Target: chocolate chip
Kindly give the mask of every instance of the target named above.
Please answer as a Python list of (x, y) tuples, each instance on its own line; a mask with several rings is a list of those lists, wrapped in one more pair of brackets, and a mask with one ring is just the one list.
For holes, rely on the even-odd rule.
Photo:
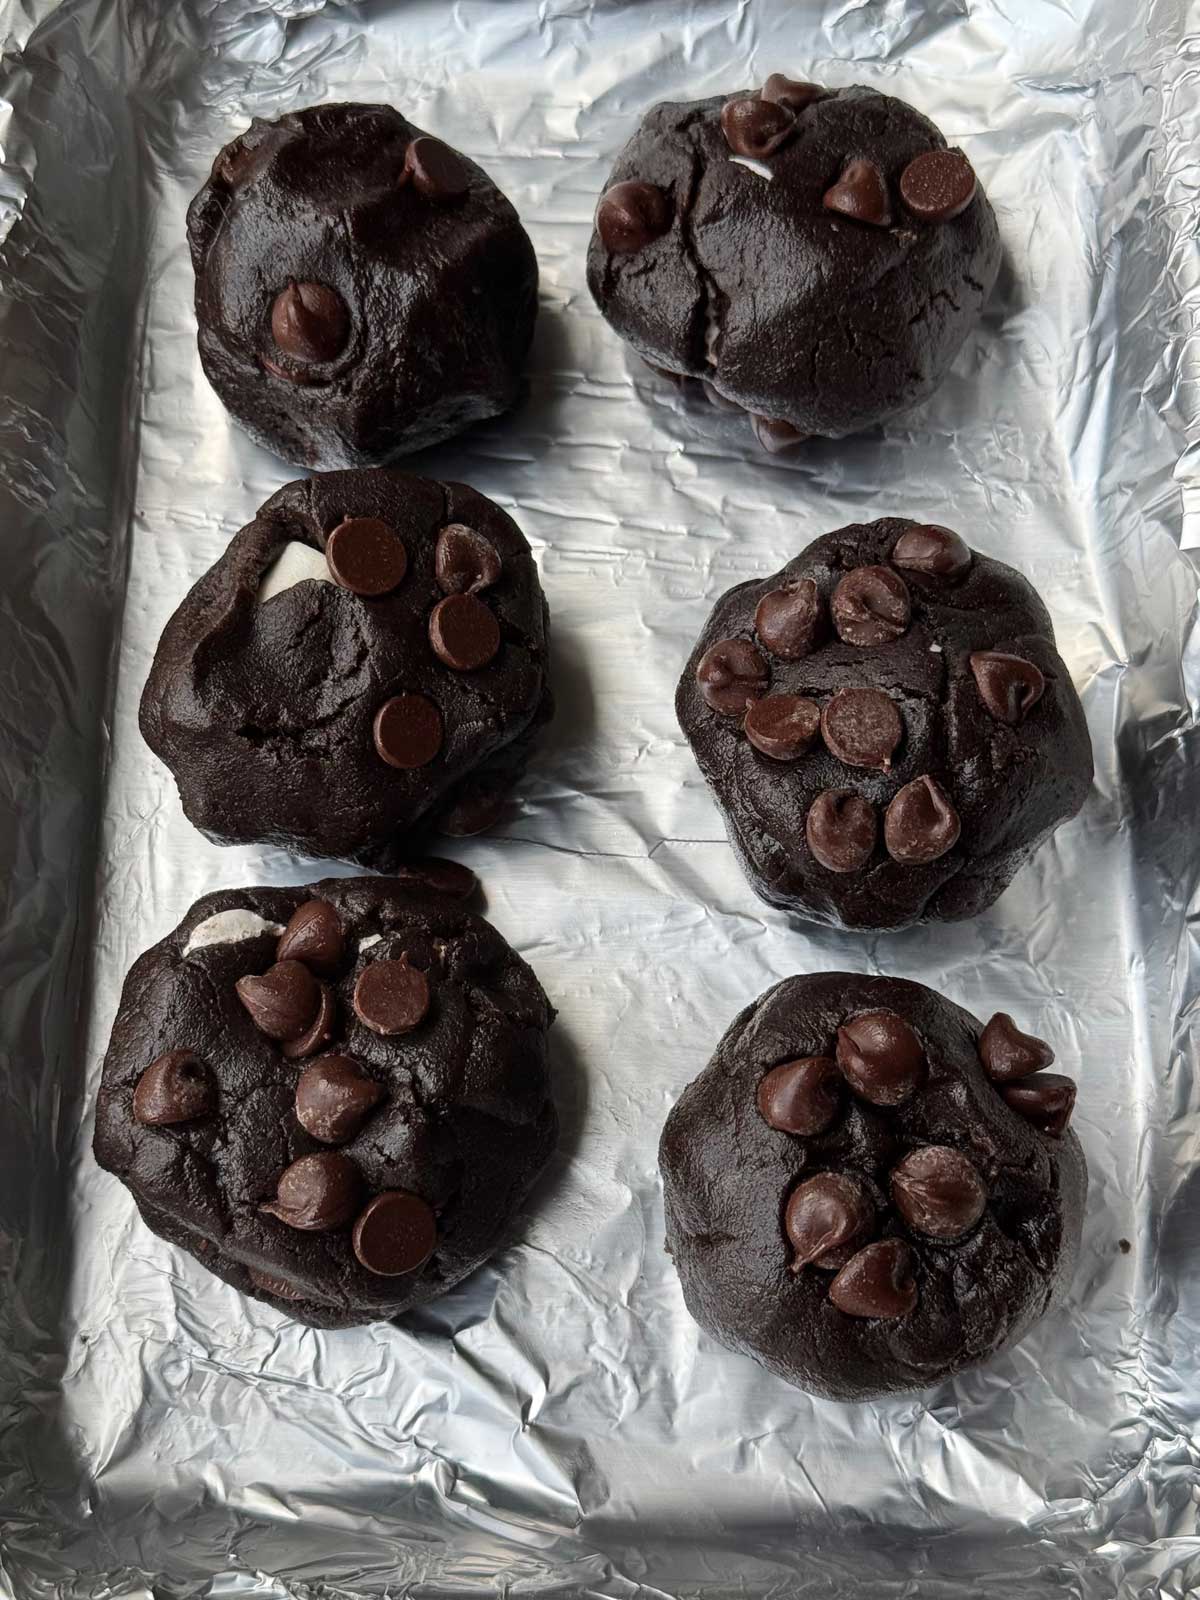
[(964, 1155), (950, 1147), (931, 1145), (915, 1149), (892, 1170), (890, 1182), (894, 1204), (906, 1223), (917, 1232), (938, 1239), (958, 1238), (975, 1226), (986, 1208), (987, 1192), (978, 1170)]
[(1053, 1050), (1047, 1043), (1018, 1029), (1010, 1014), (999, 1012), (990, 1019), (980, 1038), (978, 1049), (987, 1075), (994, 1082), (1011, 1082), (1020, 1080), (1051, 1065), (1055, 1059)]
[(779, 1131), (802, 1136), (814, 1136), (824, 1131), (833, 1121), (839, 1108), (841, 1079), (833, 1058), (817, 1056), (785, 1062), (769, 1071), (760, 1082), (757, 1094), (757, 1105), (760, 1113), (769, 1126)]
[(861, 647), (875, 646), (893, 641), (904, 634), (911, 620), (911, 602), (909, 592), (903, 580), (888, 568), (881, 566), (864, 566), (852, 570), (840, 581), (831, 598), (831, 610), (835, 629), (842, 642)]
[(314, 1054), (323, 1049), (330, 1043), (336, 1030), (337, 1020), (336, 1000), (329, 984), (321, 982), (320, 987), (320, 1002), (317, 1015), (311, 1026), (296, 1039), (282, 1042), (281, 1052), (287, 1060), (298, 1060)]
[(933, 579), (957, 580), (969, 570), (972, 560), (972, 551), (955, 532), (939, 525), (917, 525), (907, 529), (893, 547), (890, 558), (893, 566)]
[(250, 975), (237, 980), (234, 989), (257, 1029), (271, 1039), (282, 1042), (297, 1039), (303, 1035), (317, 1018), (321, 1007), (321, 990), (316, 979), (306, 966), (295, 960), (278, 962), (261, 976)]
[(1013, 726), (1019, 725), (1042, 696), (1045, 688), (1045, 677), (1037, 666), (1022, 657), (1004, 652), (987, 651), (972, 653), (968, 660), (984, 707), (994, 719)]
[(344, 948), (343, 930), (337, 912), (329, 902), (315, 898), (303, 902), (292, 915), (277, 943), (276, 961), (292, 960), (301, 961), (312, 970), (326, 976), (333, 976), (342, 960)]
[(830, 1285), (829, 1300), (845, 1314), (863, 1319), (891, 1320), (907, 1315), (917, 1304), (917, 1289), (912, 1270), (912, 1252), (902, 1240), (893, 1238), (870, 1243), (854, 1255)]
[(884, 691), (871, 687), (849, 687), (836, 693), (821, 712), (821, 732), (827, 747), (837, 759), (850, 766), (890, 771), (891, 757), (901, 740), (903, 727), (899, 712), (893, 700)]
[(373, 735), (377, 754), (388, 764), (402, 770), (418, 768), (431, 762), (441, 749), (443, 741), (443, 725), (440, 711), (427, 697), (416, 693), (403, 693), (388, 700), (379, 709), (374, 720)]
[(1000, 1093), (1010, 1107), (1041, 1131), (1052, 1137), (1060, 1137), (1068, 1125), (1076, 1100), (1076, 1086), (1073, 1080), (1056, 1074), (1044, 1073), (1018, 1082), (1000, 1085)]
[(359, 1207), (362, 1186), (358, 1169), (350, 1158), (342, 1154), (327, 1151), (305, 1155), (291, 1163), (279, 1177), (276, 1198), (259, 1206), (259, 1210), (273, 1216), (296, 1230), (322, 1232), (335, 1229), (350, 1221)]
[(341, 1144), (354, 1137), (372, 1110), (385, 1096), (385, 1091), (353, 1058), (341, 1055), (330, 1055), (318, 1059), (306, 1068), (296, 1084), (295, 1109), (298, 1122), (310, 1136), (326, 1144)]
[(510, 797), (505, 789), (469, 789), (458, 798), (449, 810), (438, 821), (439, 831), (445, 835), (459, 838), (476, 836), (488, 830), (504, 817), (510, 805)]
[(961, 833), (960, 819), (953, 805), (935, 780), (926, 773), (899, 790), (887, 807), (884, 820), (884, 839), (886, 848), (894, 860), (905, 865), (923, 865), (939, 859), (955, 845)]
[(435, 574), (438, 585), (445, 594), (476, 593), (493, 585), (499, 578), (502, 568), (501, 558), (489, 540), (467, 525), (455, 523), (443, 527), (438, 536), (435, 551)]
[(350, 326), (349, 312), (342, 298), (334, 289), (320, 283), (291, 281), (275, 298), (271, 312), (271, 330), (275, 345), (284, 354), (294, 360), (312, 363), (331, 361), (345, 348)]
[(785, 1210), (784, 1225), (787, 1237), (795, 1252), (790, 1270), (797, 1272), (810, 1264), (831, 1271), (843, 1266), (853, 1251), (849, 1249), (869, 1234), (875, 1219), (874, 1207), (864, 1185), (855, 1178), (832, 1172), (824, 1172), (802, 1182), (792, 1191)]
[(614, 254), (628, 254), (638, 252), (669, 231), (673, 218), (672, 205), (663, 190), (647, 182), (628, 180), (615, 185), (602, 196), (596, 212), (596, 227), (605, 249)]
[(737, 155), (754, 159), (762, 159), (774, 153), (792, 133), (795, 125), (794, 115), (784, 105), (754, 96), (742, 96), (727, 100), (721, 110), (720, 123), (727, 145)]
[(769, 681), (769, 668), (761, 654), (749, 641), (739, 638), (729, 638), (713, 644), (703, 655), (696, 669), (696, 678), (703, 698), (713, 710), (724, 716), (742, 717), (753, 701), (766, 693)]
[(470, 183), (469, 170), (457, 152), (440, 140), (427, 136), (422, 136), (413, 140), (407, 148), (403, 173), (425, 198), (436, 201), (450, 201), (465, 195)]
[(767, 79), (761, 90), (761, 99), (784, 107), (795, 115), (817, 100), (827, 97), (827, 91), (810, 82), (793, 80), (780, 73), (772, 73)]
[(742, 727), (750, 743), (765, 756), (777, 761), (793, 761), (812, 747), (819, 730), (821, 713), (818, 706), (811, 700), (797, 695), (771, 694), (753, 702), (746, 713)]
[(811, 653), (824, 638), (826, 621), (824, 607), (816, 584), (812, 579), (804, 578), (790, 581), (764, 595), (758, 603), (755, 613), (755, 628), (761, 643), (771, 654), (784, 661), (799, 660)]
[(146, 1126), (167, 1126), (209, 1115), (217, 1105), (216, 1087), (204, 1063), (190, 1049), (176, 1049), (159, 1056), (141, 1074), (133, 1094), (132, 1105), (134, 1119)]
[(836, 1062), (855, 1093), (874, 1105), (894, 1106), (909, 1098), (924, 1079), (926, 1068), (925, 1054), (919, 1039), (909, 1024), (892, 1011), (882, 1010), (856, 1016), (837, 1030)]
[(415, 863), (403, 864), (393, 869), (393, 875), (404, 884), (463, 900), (470, 898), (478, 888), (478, 880), (474, 872), (457, 862), (429, 856)]
[(826, 790), (817, 796), (807, 815), (805, 829), (809, 849), (819, 864), (831, 872), (846, 873), (860, 869), (872, 855), (877, 840), (878, 826), (875, 810), (865, 798), (850, 789)]
[(977, 187), (975, 175), (968, 161), (959, 151), (940, 149), (924, 152), (907, 164), (900, 178), (900, 195), (905, 206), (918, 220), (930, 222), (945, 222), (961, 214), (971, 203), (975, 196)]
[(306, 1297), (304, 1291), (297, 1285), (288, 1280), (249, 1266), (246, 1271), (252, 1283), (261, 1290), (278, 1298), (291, 1302), (303, 1301)]
[(837, 182), (826, 191), (823, 197), (823, 205), (826, 210), (862, 223), (885, 228), (891, 226), (892, 218), (886, 180), (882, 171), (874, 162), (866, 159), (854, 159), (847, 164)]
[(430, 1005), (430, 989), (426, 974), (403, 957), (397, 960), (380, 960), (368, 964), (359, 975), (354, 992), (354, 1008), (360, 1020), (376, 1034), (392, 1036), (409, 1033), (425, 1019)]
[(473, 594), (452, 594), (441, 600), (434, 608), (429, 621), (429, 638), (432, 649), (442, 663), (454, 671), (463, 672), (478, 670), (493, 660), (500, 649), (501, 636), (499, 625), (490, 608)]
[(783, 418), (772, 418), (750, 412), (751, 427), (761, 447), (773, 454), (782, 453), (805, 441), (810, 435)]
[(437, 1224), (433, 1209), (417, 1195), (401, 1190), (391, 1190), (375, 1196), (361, 1213), (355, 1224), (352, 1235), (353, 1252), (364, 1268), (378, 1275), (393, 1276), (414, 1272), (430, 1258), (437, 1244)]
[(378, 597), (393, 591), (405, 578), (408, 562), (406, 547), (401, 538), (386, 522), (372, 517), (345, 518), (330, 534), (327, 540), (325, 553), (330, 572), (339, 585), (363, 597)]

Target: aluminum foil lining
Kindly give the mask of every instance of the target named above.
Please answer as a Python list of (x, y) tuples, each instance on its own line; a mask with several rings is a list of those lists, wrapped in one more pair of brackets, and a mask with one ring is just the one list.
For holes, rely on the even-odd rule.
[[(315, 0), (0, 0), (0, 387), (3, 397), (0, 725), (0, 1140), (0, 1582), (13, 1596), (589, 1595), (593, 1596), (1180, 1597), (1200, 1592), (1196, 1515), (1200, 1321), (1197, 1041), (1200, 1019), (1196, 396), (1200, 285), (1195, 224), (1200, 19), (1191, 0), (825, 0), (411, 0), (336, 6)], [(318, 1334), (239, 1296), (144, 1229), (127, 1194), (89, 1156), (95, 1085), (124, 970), (206, 890), (241, 883), (299, 883), (325, 869), (269, 850), (215, 848), (194, 833), (136, 729), (136, 704), (160, 628), (185, 591), (290, 470), (239, 435), (200, 374), (183, 212), (218, 146), (254, 117), (343, 98), (390, 101), (479, 160), (516, 202), (541, 258), (541, 312), (524, 405), (411, 465), (471, 482), (514, 514), (536, 548), (553, 614), (559, 713), (507, 828), (457, 849), (486, 882), (491, 918), (533, 964), (560, 1010), (555, 1051), (564, 1141), (508, 1252), (407, 1325)], [(1001, 1007), (1052, 1044), (1081, 1085), (1077, 1121), (1093, 1176), (1082, 1260), (1069, 1302), (1008, 1355), (922, 1396), (854, 1407), (809, 1399), (711, 1343), (687, 1317), (664, 1243), (655, 1143), (665, 1112), (738, 1009), (786, 973), (840, 967), (916, 978), (984, 1016)], [(742, 878), (671, 712), (675, 676), (715, 597), (735, 581), (775, 569), (818, 532), (883, 513), (937, 520), (1023, 569), (1044, 591), (1095, 737), (1093, 796), (990, 913), (970, 923), (876, 938), (804, 930), (757, 901)], [(583, 264), (593, 207), (613, 157), (650, 103), (759, 83), (772, 69), (834, 85), (863, 81), (912, 100), (971, 154), (999, 214), (1007, 260), (983, 323), (930, 403), (879, 433), (772, 459), (737, 418), (692, 407), (628, 356), (588, 299)]]

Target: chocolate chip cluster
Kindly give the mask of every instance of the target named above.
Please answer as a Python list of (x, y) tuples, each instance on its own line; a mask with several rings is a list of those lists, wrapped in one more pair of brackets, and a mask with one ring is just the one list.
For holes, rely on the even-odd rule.
[(1081, 709), (1056, 654), (1045, 610), (1020, 575), (973, 552), (958, 534), (942, 526), (887, 519), (824, 536), (773, 578), (732, 590), (717, 604), (676, 695), (680, 722), (726, 814), (731, 834), (764, 898), (846, 926), (901, 926), (931, 914), (968, 915), (993, 899), (1035, 843), (1081, 803), (1091, 777), (1091, 758)]
[[(346, 967), (346, 940), (336, 909), (323, 899), (308, 899), (297, 908), (278, 939), (274, 963), (264, 972), (237, 979), (236, 994), (258, 1032), (277, 1045), (284, 1064), (306, 1061), (295, 1082), (294, 1116), (299, 1127), (314, 1141), (332, 1147), (350, 1142), (386, 1099), (386, 1092), (359, 1060), (333, 1048), (340, 1024), (333, 982)], [(397, 1188), (368, 1197), (357, 1165), (346, 1155), (332, 1148), (302, 1154), (279, 1173), (275, 1195), (258, 1209), (288, 1228), (319, 1234), (351, 1227), (351, 1246), (360, 1266), (381, 1277), (417, 1272), (435, 1251), (438, 1235), (435, 1211), (420, 1195)], [(211, 1116), (218, 1108), (218, 1087), (206, 1064), (189, 1049), (172, 1049), (150, 1063), (137, 1081), (132, 1100), (133, 1117), (144, 1126), (165, 1127)], [(426, 1019), (433, 1001), (428, 975), (405, 956), (366, 962), (355, 981), (352, 1004), (357, 1020), (380, 1036), (393, 1039), (416, 1031)], [(432, 864), (424, 875), (444, 893), (464, 897), (475, 887), (473, 875), (452, 863)], [(281, 1278), (251, 1268), (249, 1273), (258, 1286), (284, 1299), (302, 1300), (302, 1292)]]
[[(709, 645), (695, 669), (701, 695), (714, 713), (739, 721), (746, 738), (762, 755), (775, 762), (798, 761), (821, 737), (827, 750), (845, 766), (889, 772), (904, 735), (902, 716), (893, 698), (882, 688), (852, 685), (839, 690), (821, 706), (807, 696), (771, 692), (770, 656), (787, 663), (801, 660), (824, 644), (829, 629), (821, 596), (813, 579), (799, 579), (767, 592), (758, 603), (753, 622), (758, 643), (736, 636)], [(921, 524), (904, 533), (891, 551), (891, 564), (854, 567), (836, 585), (828, 608), (833, 630), (842, 643), (866, 650), (900, 639), (911, 622), (910, 591), (895, 567), (936, 578), (959, 579), (971, 565), (971, 551), (951, 529)], [(883, 813), (883, 841), (889, 856), (899, 864), (927, 865), (949, 852), (958, 841), (962, 826), (953, 802), (935, 776), (922, 774), (898, 789)], [(806, 839), (813, 857), (829, 872), (844, 873), (862, 870), (875, 851), (880, 826), (874, 807), (851, 788), (824, 789), (812, 803), (805, 820)], [(1005, 652), (973, 651), (967, 658), (983, 706), (991, 717), (1014, 726), (1023, 721), (1044, 693), (1045, 679), (1035, 663)]]
[[(943, 1143), (914, 1144), (893, 1166), (882, 1183), (861, 1172), (827, 1169), (804, 1178), (788, 1194), (783, 1211), (783, 1229), (792, 1252), (791, 1272), (813, 1269), (833, 1274), (827, 1297), (840, 1312), (862, 1319), (891, 1320), (910, 1314), (918, 1302), (917, 1263), (922, 1239), (947, 1243), (964, 1239), (978, 1224), (990, 1202), (986, 1176), (962, 1151)], [(878, 1010), (850, 1016), (837, 1029), (833, 1053), (783, 1062), (771, 1068), (757, 1085), (757, 1108), (768, 1127), (809, 1140), (825, 1134), (839, 1120), (846, 1091), (877, 1108), (891, 1109), (906, 1103), (923, 1086), (929, 1070), (924, 1044), (909, 1022), (891, 1010)], [(1049, 1045), (1020, 1031), (1006, 1013), (996, 1013), (984, 1030), (977, 1047), (985, 1073), (1009, 1107), (1045, 1136), (1062, 1138), (1076, 1098), (1073, 1080), (1043, 1071), (1054, 1059)], [(904, 1233), (892, 1232), (891, 1211), (899, 1218)]]

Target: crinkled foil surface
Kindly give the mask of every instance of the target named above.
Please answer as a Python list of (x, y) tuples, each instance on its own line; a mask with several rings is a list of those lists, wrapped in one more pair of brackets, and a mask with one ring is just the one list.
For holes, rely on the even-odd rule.
[[(1200, 1291), (1197, 1059), (1200, 1025), (1196, 383), (1199, 10), (1178, 0), (380, 0), (0, 0), (0, 531), (0, 1012), (0, 1581), (11, 1596), (560, 1596), (1181, 1597), (1200, 1593), (1197, 1525)], [(240, 883), (301, 882), (325, 869), (266, 850), (214, 848), (186, 824), (170, 779), (139, 740), (134, 711), (159, 630), (185, 591), (290, 470), (239, 435), (202, 377), (196, 354), (183, 212), (218, 146), (253, 117), (343, 97), (391, 102), (480, 161), (516, 202), (542, 263), (541, 312), (525, 405), (411, 465), (470, 482), (511, 510), (535, 546), (553, 612), (559, 714), (506, 828), (456, 850), (485, 880), (491, 918), (533, 964), (554, 1000), (563, 1145), (507, 1253), (408, 1325), (319, 1334), (241, 1297), (152, 1235), (89, 1153), (95, 1085), (124, 970), (206, 890)], [(809, 1399), (713, 1344), (689, 1320), (664, 1246), (655, 1141), (666, 1110), (741, 1006), (783, 975), (838, 966), (930, 983), (983, 1017), (1002, 1007), (1051, 1042), (1080, 1085), (1077, 1121), (1093, 1177), (1081, 1264), (1068, 1302), (1010, 1354), (922, 1396), (857, 1407)], [(805, 930), (758, 903), (739, 873), (671, 711), (675, 676), (715, 597), (734, 582), (775, 569), (818, 532), (883, 513), (938, 520), (1023, 569), (1044, 591), (1095, 738), (1097, 780), (1086, 808), (977, 922), (870, 938)], [(985, 319), (933, 401), (881, 433), (771, 459), (736, 419), (693, 409), (627, 356), (586, 295), (583, 260), (593, 206), (613, 157), (650, 103), (753, 85), (774, 69), (836, 85), (863, 81), (912, 100), (969, 152), (998, 211), (1008, 259)]]

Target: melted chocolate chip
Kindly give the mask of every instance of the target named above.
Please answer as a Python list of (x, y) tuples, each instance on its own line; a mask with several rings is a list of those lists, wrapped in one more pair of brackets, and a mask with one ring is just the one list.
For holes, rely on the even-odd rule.
[(991, 1018), (981, 1035), (978, 1049), (987, 1075), (993, 1082), (1004, 1083), (1018, 1081), (1050, 1066), (1055, 1059), (1053, 1050), (1047, 1043), (1018, 1029), (1010, 1014), (999, 1012)]
[(141, 1074), (133, 1094), (132, 1107), (134, 1118), (142, 1125), (156, 1127), (174, 1125), (211, 1114), (217, 1106), (217, 1090), (205, 1064), (189, 1049), (176, 1049), (159, 1056)]
[(440, 711), (427, 697), (416, 693), (405, 693), (391, 698), (381, 706), (374, 719), (373, 734), (376, 750), (382, 760), (395, 768), (406, 770), (425, 766), (437, 756), (443, 744), (443, 725)]
[(788, 582), (764, 595), (758, 603), (755, 613), (755, 628), (761, 643), (771, 654), (784, 661), (799, 660), (811, 653), (824, 638), (826, 623), (825, 610), (815, 581), (806, 578)]
[(821, 712), (821, 730), (826, 746), (837, 759), (848, 765), (887, 771), (891, 769), (891, 758), (902, 738), (903, 726), (896, 704), (884, 691), (871, 687), (851, 687), (838, 691)]
[(820, 727), (821, 713), (814, 701), (795, 695), (771, 694), (754, 701), (746, 712), (743, 728), (750, 743), (765, 756), (777, 761), (793, 761), (812, 747)]
[(926, 773), (899, 790), (887, 807), (884, 820), (884, 839), (887, 850), (894, 860), (904, 865), (923, 865), (939, 859), (953, 847), (960, 836), (961, 824), (956, 810), (937, 782)]
[(369, 963), (359, 975), (354, 992), (354, 1009), (362, 1023), (376, 1033), (385, 1036), (405, 1034), (416, 1028), (426, 1017), (430, 1004), (430, 988), (425, 973), (402, 957), (398, 960), (383, 960)]
[(378, 1275), (395, 1276), (416, 1271), (430, 1258), (437, 1244), (437, 1222), (431, 1207), (417, 1195), (401, 1190), (392, 1190), (375, 1196), (358, 1217), (352, 1233), (352, 1245), (357, 1258), (364, 1268)]
[(305, 1069), (296, 1085), (295, 1108), (297, 1120), (310, 1136), (326, 1144), (342, 1144), (354, 1137), (373, 1109), (385, 1096), (385, 1090), (368, 1075), (358, 1062), (349, 1056), (331, 1055), (320, 1058)]
[(447, 202), (460, 198), (469, 188), (470, 174), (462, 158), (450, 147), (441, 141), (428, 136), (421, 136), (411, 142), (406, 151), (404, 173), (419, 193), (432, 201)]
[(772, 418), (756, 413), (750, 413), (751, 427), (761, 447), (773, 454), (786, 452), (807, 439), (810, 435), (784, 418)]
[(909, 1024), (893, 1012), (883, 1010), (864, 1014), (850, 1020), (837, 1030), (836, 1061), (854, 1092), (874, 1105), (895, 1106), (909, 1098), (925, 1078), (926, 1062), (921, 1042)]
[(875, 1221), (875, 1211), (869, 1195), (860, 1181), (844, 1174), (824, 1172), (802, 1182), (792, 1191), (785, 1210), (784, 1225), (787, 1237), (795, 1253), (790, 1269), (796, 1273), (810, 1264), (831, 1271), (843, 1266), (852, 1253), (852, 1247), (869, 1235)]
[(1061, 1137), (1068, 1125), (1076, 1099), (1076, 1084), (1070, 1079), (1053, 1073), (1043, 1073), (1020, 1081), (999, 1086), (1003, 1098), (1010, 1107), (1042, 1132), (1053, 1137)]
[(939, 525), (920, 525), (908, 528), (893, 547), (890, 559), (894, 566), (928, 579), (954, 581), (965, 575), (972, 563), (972, 552), (963, 540), (951, 530)]
[(855, 159), (848, 163), (837, 182), (826, 191), (823, 197), (823, 206), (828, 211), (865, 224), (885, 228), (891, 225), (892, 217), (886, 180), (878, 164), (866, 159)]
[(478, 888), (479, 882), (474, 872), (457, 862), (434, 857), (428, 857), (416, 862), (399, 865), (393, 871), (393, 876), (408, 884), (453, 898), (463, 900), (470, 898)]
[(343, 930), (337, 913), (332, 905), (320, 899), (311, 899), (302, 903), (292, 915), (277, 943), (276, 961), (294, 960), (302, 962), (312, 970), (326, 976), (333, 976), (342, 960), (344, 948)]
[(329, 362), (338, 356), (345, 347), (349, 335), (350, 319), (345, 302), (334, 289), (320, 283), (291, 281), (275, 298), (271, 312), (271, 332), (276, 347), (286, 356), (297, 361), (312, 363)]
[(361, 1195), (361, 1180), (357, 1167), (347, 1156), (333, 1152), (319, 1152), (300, 1157), (284, 1170), (279, 1179), (275, 1199), (262, 1204), (258, 1209), (299, 1230), (319, 1232), (330, 1231), (348, 1223), (358, 1209)]
[(1042, 696), (1046, 680), (1038, 667), (1024, 658), (1010, 653), (986, 651), (972, 653), (968, 660), (981, 699), (991, 718), (1013, 726), (1019, 725)]
[(740, 96), (726, 101), (721, 110), (720, 123), (727, 144), (735, 155), (762, 160), (776, 151), (788, 138), (795, 126), (795, 116), (782, 104), (752, 96)]
[(792, 80), (779, 72), (769, 75), (760, 92), (762, 100), (782, 106), (796, 115), (818, 100), (826, 98), (828, 92), (817, 85), (806, 81)]
[(882, 566), (864, 566), (852, 570), (839, 582), (832, 596), (830, 606), (835, 629), (842, 642), (861, 647), (876, 646), (893, 641), (905, 634), (911, 619), (911, 602), (909, 592), (903, 580), (890, 569)]
[(893, 1238), (870, 1243), (854, 1255), (830, 1285), (829, 1296), (832, 1303), (845, 1314), (863, 1319), (893, 1320), (912, 1312), (917, 1302), (917, 1289), (912, 1270), (912, 1252), (902, 1240)]
[(406, 575), (408, 562), (406, 547), (398, 534), (384, 521), (371, 517), (345, 518), (328, 536), (325, 553), (330, 572), (339, 585), (363, 597), (374, 598), (387, 594), (400, 585)]
[(435, 550), (435, 574), (438, 585), (445, 594), (477, 593), (493, 585), (500, 577), (502, 566), (500, 557), (491, 542), (475, 530), (462, 523), (444, 526), (439, 534)]
[(673, 218), (671, 203), (663, 190), (647, 182), (629, 180), (615, 185), (603, 194), (596, 213), (596, 227), (605, 249), (613, 254), (629, 254), (638, 252), (669, 231)]
[(913, 1150), (892, 1172), (890, 1181), (894, 1204), (906, 1223), (917, 1232), (938, 1239), (957, 1239), (976, 1225), (986, 1208), (987, 1192), (978, 1170), (964, 1155), (950, 1147), (930, 1145)]
[(973, 201), (977, 188), (975, 175), (966, 157), (956, 150), (940, 149), (925, 152), (913, 159), (904, 169), (899, 183), (901, 199), (910, 213), (922, 222), (945, 222), (961, 214)]
[(443, 664), (457, 672), (477, 671), (492, 661), (500, 649), (501, 637), (499, 625), (490, 608), (473, 594), (450, 594), (435, 605), (429, 621), (429, 640), (434, 653)]
[(785, 1062), (769, 1071), (760, 1082), (757, 1094), (758, 1110), (767, 1124), (778, 1131), (801, 1136), (814, 1136), (824, 1131), (836, 1117), (840, 1101), (841, 1078), (833, 1058), (817, 1056)]
[(321, 991), (317, 981), (307, 967), (294, 959), (277, 963), (261, 976), (252, 975), (241, 978), (235, 984), (237, 995), (257, 1029), (271, 1039), (281, 1042), (295, 1040), (304, 1035), (318, 1017), (321, 1005)]
[(749, 641), (739, 638), (729, 638), (713, 644), (702, 657), (696, 669), (696, 678), (702, 696), (709, 707), (723, 716), (742, 717), (753, 701), (766, 693), (769, 681), (769, 668), (761, 654)]
[(337, 1016), (336, 1002), (330, 985), (322, 982), (319, 986), (320, 992), (320, 1005), (315, 1019), (310, 1027), (296, 1039), (281, 1042), (281, 1052), (287, 1060), (302, 1059), (324, 1049), (331, 1041), (336, 1030)]
[(809, 849), (819, 864), (831, 872), (846, 873), (860, 869), (871, 857), (877, 840), (878, 824), (875, 810), (865, 798), (850, 789), (826, 790), (818, 795), (806, 817), (805, 832)]

